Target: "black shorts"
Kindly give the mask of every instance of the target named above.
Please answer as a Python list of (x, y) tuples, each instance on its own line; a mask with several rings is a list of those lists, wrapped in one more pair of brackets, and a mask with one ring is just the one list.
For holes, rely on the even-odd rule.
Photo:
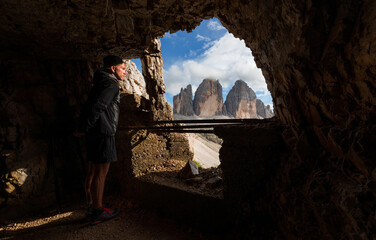
[(99, 164), (104, 163), (113, 162), (117, 161), (117, 155), (115, 141), (115, 136), (110, 136), (102, 134), (96, 134), (88, 133), (86, 136), (86, 143), (87, 159), (95, 164)]

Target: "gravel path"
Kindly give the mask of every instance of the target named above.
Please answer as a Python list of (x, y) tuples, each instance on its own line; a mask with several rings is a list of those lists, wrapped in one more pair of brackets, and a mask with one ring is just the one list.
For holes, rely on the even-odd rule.
[(221, 145), (207, 140), (203, 138), (196, 134), (187, 134), (191, 151), (195, 154), (194, 155), (193, 159), (201, 164), (203, 168), (219, 167), (220, 163), (219, 156), (219, 152)]

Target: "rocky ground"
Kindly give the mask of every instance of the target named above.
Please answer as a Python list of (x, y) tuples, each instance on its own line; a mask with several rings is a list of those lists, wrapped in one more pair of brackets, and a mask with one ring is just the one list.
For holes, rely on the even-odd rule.
[(219, 198), (223, 198), (222, 173), (220, 168), (206, 168), (208, 169), (199, 168), (199, 174), (194, 176), (188, 177), (182, 177), (179, 173), (186, 163), (182, 161), (176, 160), (171, 160), (154, 167), (153, 171), (137, 177), (140, 179), (151, 182), (156, 183), (183, 190), (193, 192), (212, 197)]
[[(105, 199), (114, 206), (120, 207), (121, 213), (116, 218), (92, 227), (88, 222), (84, 220), (85, 214), (85, 205), (70, 206), (57, 212), (25, 219), (0, 223), (0, 239), (52, 239), (56, 240), (65, 239), (88, 239), (92, 240), (99, 239), (130, 239), (134, 240), (159, 239), (167, 240), (202, 239), (222, 239), (223, 237), (202, 232), (189, 226), (184, 225), (177, 223), (172, 220), (159, 215), (155, 212), (143, 209), (136, 204), (128, 200), (121, 199), (120, 197), (112, 196)], [(222, 198), (222, 187), (221, 172), (219, 168), (199, 169), (199, 174), (192, 178), (184, 179), (179, 177), (179, 173), (186, 163), (178, 160), (169, 160), (169, 161), (154, 167), (153, 172), (137, 177), (143, 180), (161, 184), (180, 189), (214, 197)]]
[(108, 240), (113, 239), (147, 240), (154, 239), (170, 240), (213, 239), (222, 239), (219, 236), (203, 233), (188, 226), (182, 225), (161, 216), (156, 213), (142, 209), (130, 201), (118, 200), (111, 201), (121, 208), (121, 213), (115, 218), (92, 227), (88, 222), (84, 220), (85, 213), (83, 206), (77, 206), (65, 209), (58, 213), (52, 213), (46, 216), (37, 216), (32, 218), (19, 220), (0, 226), (0, 239), (39, 239), (51, 239), (55, 240), (66, 239), (73, 240), (78, 239), (83, 240), (88, 239), (93, 240), (100, 239), (104, 239)]

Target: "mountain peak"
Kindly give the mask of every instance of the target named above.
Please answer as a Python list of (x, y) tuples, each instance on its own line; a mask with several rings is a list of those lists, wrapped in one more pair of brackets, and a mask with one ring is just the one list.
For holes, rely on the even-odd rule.
[(258, 118), (261, 117), (257, 114), (256, 101), (257, 98), (255, 92), (242, 80), (237, 80), (232, 88), (228, 94), (226, 98), (225, 105), (228, 115), (237, 118)]
[(194, 96), (194, 100), (192, 102), (192, 86), (188, 85), (185, 89), (182, 88), (179, 94), (173, 97), (174, 113), (189, 116), (196, 115), (202, 117), (211, 117), (219, 115), (223, 115), (236, 118), (269, 118), (275, 115), (272, 112), (269, 105), (265, 106), (263, 102), (258, 99), (254, 91), (248, 86), (246, 82), (240, 79), (235, 82), (234, 85), (227, 95), (225, 103), (223, 105), (222, 87), (218, 80), (210, 78), (205, 78), (201, 83), (197, 89)]
[(177, 95), (173, 96), (173, 113), (175, 114), (179, 114), (187, 116), (192, 116), (195, 114), (193, 110), (192, 90), (192, 87), (189, 83), (185, 89), (181, 88), (180, 93)]
[(223, 106), (222, 87), (218, 80), (210, 79), (206, 78), (208, 79), (204, 79), (197, 89), (195, 93), (193, 104), (194, 112), (199, 116), (205, 117), (209, 117), (217, 115), (223, 115)]

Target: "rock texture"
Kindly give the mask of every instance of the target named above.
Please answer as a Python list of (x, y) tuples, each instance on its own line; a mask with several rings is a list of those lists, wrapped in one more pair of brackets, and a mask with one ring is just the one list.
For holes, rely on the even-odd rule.
[[(257, 66), (261, 68), (273, 98), (276, 119), (282, 127), (256, 129), (250, 126), (239, 130), (232, 128), (220, 135), (228, 138), (223, 149), (223, 170), (225, 183), (241, 181), (240, 189), (228, 200), (245, 221), (241, 229), (248, 232), (248, 238), (265, 238), (265, 232), (269, 239), (375, 239), (375, 210), (376, 152), (373, 144), (376, 140), (376, 66), (376, 2), (371, 0), (327, 1), (264, 1), (260, 0), (140, 1), (133, 0), (107, 1), (23, 1), (3, 0), (0, 4), (0, 75), (0, 112), (1, 180), (1, 217), (7, 217), (3, 210), (24, 212), (30, 206), (42, 205), (47, 208), (52, 199), (70, 198), (79, 192), (80, 172), (80, 160), (77, 141), (68, 134), (73, 128), (73, 123), (90, 84), (89, 78), (103, 56), (112, 53), (128, 59), (141, 58), (149, 101), (134, 95), (129, 97), (129, 107), (139, 114), (135, 121), (146, 120), (171, 119), (171, 110), (163, 98), (162, 58), (157, 38), (169, 31), (192, 30), (203, 20), (216, 16), (233, 35), (243, 40), (252, 51)], [(277, 169), (259, 159), (266, 153), (266, 159), (272, 159), (274, 152), (281, 152)], [(124, 139), (120, 151), (125, 159), (132, 160), (130, 141)], [(258, 152), (258, 143), (251, 141), (255, 135), (265, 137), (263, 147), (264, 151)], [(21, 178), (11, 172), (23, 172), (28, 176), (20, 189)], [(255, 179), (266, 180), (259, 183), (266, 188), (253, 190)], [(248, 163), (244, 166), (230, 163), (232, 159)], [(69, 190), (71, 194), (58, 194), (62, 189)], [(242, 146), (229, 144), (241, 140)], [(121, 165), (117, 170), (132, 169)], [(287, 148), (275, 147), (283, 142)], [(61, 169), (70, 169), (59, 176)], [(242, 205), (232, 199), (241, 199)], [(270, 131), (275, 140), (268, 138)], [(150, 160), (155, 152), (149, 152)], [(126, 161), (130, 166), (136, 162)], [(56, 175), (51, 173), (56, 168)]]
[(227, 112), (230, 116), (237, 118), (257, 118), (259, 117), (257, 113), (256, 104), (256, 95), (252, 89), (248, 87), (248, 86), (245, 82), (241, 80), (237, 80), (232, 88), (229, 92), (226, 98), (225, 104)]
[[(277, 230), (276, 222), (281, 219), (284, 212), (280, 210), (278, 205), (280, 201), (291, 201), (296, 198), (286, 198), (282, 195), (277, 195), (280, 199), (273, 201), (271, 198), (272, 192), (277, 190), (279, 183), (275, 173), (281, 168), (282, 162), (289, 154), (281, 134), (283, 127), (270, 119), (266, 120), (259, 120), (255, 119), (253, 123), (243, 127), (235, 127), (231, 128), (221, 127), (217, 127), (215, 131), (218, 136), (223, 139), (222, 147), (220, 151), (221, 166), (224, 176), (224, 185), (227, 186), (224, 190), (224, 195), (231, 207), (228, 209), (232, 218), (239, 224), (236, 227), (238, 235), (232, 237), (236, 239), (248, 239), (252, 236), (260, 236), (260, 239), (288, 239), (283, 236), (283, 231)], [(257, 226), (257, 229), (249, 229), (248, 233), (243, 230), (247, 226)], [(276, 206), (272, 204), (279, 202)], [(293, 201), (292, 205), (297, 204)]]
[(270, 105), (265, 106), (263, 102), (259, 99), (256, 99), (256, 109), (257, 115), (263, 118), (270, 118), (274, 116), (274, 114), (271, 109), (270, 106)]
[(183, 168), (179, 171), (178, 176), (185, 179), (192, 178), (199, 174), (199, 169), (195, 162), (194, 163), (191, 159), (190, 161), (188, 161), (184, 168)]
[(204, 117), (209, 117), (217, 115), (222, 115), (224, 111), (223, 106), (222, 87), (218, 80), (210, 79), (204, 79), (197, 89), (195, 95), (193, 103), (194, 111), (197, 116)]
[(265, 118), (270, 118), (274, 117), (274, 113), (271, 108), (270, 105), (267, 105), (265, 108)]
[(183, 89), (184, 88), (181, 89), (179, 94), (174, 96), (173, 99), (173, 113), (176, 114), (180, 114), (186, 116), (192, 116), (195, 114), (193, 108), (193, 103), (192, 86), (188, 84), (187, 88)]
[(256, 111), (257, 115), (258, 115), (264, 118), (266, 117), (266, 108), (264, 104), (261, 100), (257, 99), (256, 100)]
[(153, 39), (148, 47), (145, 51), (141, 58), (141, 61), (143, 70), (143, 74), (146, 84), (146, 90), (150, 98), (151, 104), (151, 112), (153, 120), (172, 120), (172, 111), (170, 106), (167, 102), (163, 95), (166, 91), (164, 82), (163, 81), (163, 60), (161, 52), (161, 44), (159, 39)]
[[(304, 239), (324, 239), (324, 236), (337, 236), (337, 239), (352, 239), (341, 227), (348, 224), (362, 223), (356, 226), (364, 239), (372, 239), (374, 234), (372, 229), (376, 222), (369, 220), (375, 205), (372, 201), (374, 194), (374, 184), (365, 179), (355, 177), (359, 182), (351, 182), (352, 177), (336, 171), (338, 166), (330, 163), (338, 161), (338, 158), (325, 156), (325, 150), (316, 145), (312, 146), (307, 135), (300, 136), (297, 140), (292, 131), (274, 120), (255, 120), (255, 122), (243, 127), (216, 127), (216, 134), (224, 140), (220, 151), (221, 165), (224, 175), (224, 185), (227, 186), (224, 191), (224, 196), (229, 202), (230, 206), (240, 206), (229, 208), (230, 213), (238, 224), (238, 238), (245, 239), (251, 236), (261, 236), (266, 239), (289, 239), (289, 233), (285, 231), (294, 227), (301, 229), (316, 229), (308, 236), (304, 234)], [(344, 212), (350, 210), (357, 212), (351, 218), (356, 222), (348, 223), (348, 217), (339, 217)], [(255, 226), (256, 228), (246, 233), (241, 233), (246, 226)], [(313, 221), (325, 223), (325, 227), (318, 225), (311, 225)], [(299, 213), (286, 212), (286, 209), (299, 211)], [(342, 168), (349, 163), (338, 162)], [(323, 172), (322, 166), (326, 166), (327, 172)], [(311, 158), (311, 162), (302, 160)], [(336, 190), (326, 187), (333, 186)], [(293, 215), (295, 219), (288, 218)], [(316, 167), (321, 163), (321, 168)], [(308, 222), (308, 218), (314, 218)]]
[[(85, 151), (83, 142), (73, 137), (72, 133), (75, 127), (75, 118), (79, 115), (80, 105), (84, 103), (91, 83), (90, 77), (94, 74), (93, 70), (100, 66), (95, 63), (90, 63), (83, 61), (37, 61), (33, 59), (24, 59), (20, 61), (1, 60), (0, 67), (2, 86), (1, 90), (0, 119), (1, 124), (0, 139), (1, 159), (0, 164), (1, 188), (0, 195), (0, 217), (6, 219), (16, 216), (27, 215), (38, 209), (47, 209), (53, 207), (58, 207), (64, 202), (70, 202), (74, 199), (80, 199), (85, 171), (84, 161), (82, 157)], [(6, 185), (5, 192), (1, 187)]]
[(143, 76), (142, 75), (138, 69), (137, 70), (136, 64), (129, 60), (125, 60), (126, 66), (126, 73), (125, 78), (121, 81), (119, 83), (122, 92), (124, 93), (131, 94), (135, 94), (143, 97), (147, 99), (149, 98), (149, 96), (146, 91), (146, 83)]

